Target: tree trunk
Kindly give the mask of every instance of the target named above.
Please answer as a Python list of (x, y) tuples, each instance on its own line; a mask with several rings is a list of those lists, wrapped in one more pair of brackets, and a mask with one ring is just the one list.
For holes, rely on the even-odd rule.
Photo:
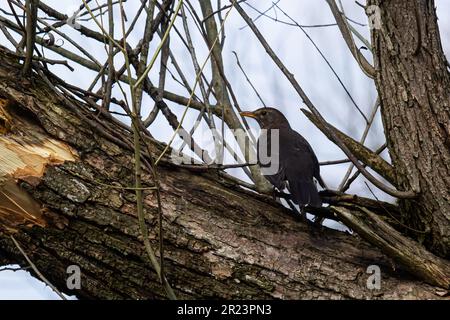
[[(130, 298), (134, 299), (165, 298), (165, 293), (145, 254), (136, 214), (134, 191), (125, 188), (133, 185), (133, 152), (127, 147), (128, 133), (112, 121), (94, 113), (80, 102), (74, 110), (64, 99), (57, 98), (54, 91), (36, 75), (31, 83), (20, 79), (20, 67), (5, 50), (0, 50), (0, 119), (2, 156), (12, 153), (1, 165), (0, 248), (0, 262), (27, 264), (9, 237), (12, 233), (38, 269), (59, 289), (82, 298)], [(164, 216), (165, 260), (166, 274), (178, 298), (290, 298), (294, 299), (321, 298), (384, 298), (437, 298), (439, 289), (416, 280), (379, 251), (355, 235), (329, 230), (316, 235), (285, 208), (271, 199), (242, 189), (214, 171), (194, 171), (172, 165), (165, 159), (158, 167)], [(144, 192), (146, 217), (153, 247), (157, 248), (157, 203), (151, 189)], [(70, 291), (66, 287), (67, 267), (77, 264), (81, 270), (81, 289)], [(367, 285), (369, 275), (365, 272), (370, 264), (381, 267), (381, 289), (370, 290)], [(153, 153), (160, 154), (162, 147), (158, 142), (149, 140)], [(153, 186), (151, 174), (145, 174), (144, 187)], [(115, 134), (123, 137), (123, 142), (112, 139)]]
[(410, 227), (404, 231), (425, 244), (429, 250), (443, 257), (450, 257), (450, 86), (450, 78), (441, 44), (434, 1), (430, 0), (413, 0), (385, 1), (373, 0), (367, 4), (379, 6), (382, 28), (375, 27), (372, 31), (373, 54), (376, 71), (376, 84), (381, 100), (382, 117), (390, 155), (396, 172), (397, 185), (401, 188), (415, 191), (419, 195), (415, 200), (400, 201), (403, 213), (404, 223)]

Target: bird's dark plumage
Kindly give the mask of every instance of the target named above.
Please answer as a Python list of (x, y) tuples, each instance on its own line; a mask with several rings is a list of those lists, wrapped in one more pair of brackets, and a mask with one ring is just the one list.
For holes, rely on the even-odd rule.
[[(273, 108), (262, 108), (252, 112), (242, 112), (241, 115), (251, 117), (257, 120), (262, 130), (260, 137), (258, 139), (258, 161), (262, 169), (263, 174), (272, 185), (281, 190), (287, 187), (293, 197), (294, 202), (302, 206), (308, 205), (316, 207), (320, 207), (322, 203), (313, 179), (315, 177), (322, 187), (326, 187), (320, 176), (320, 168), (317, 158), (308, 142), (298, 133), (291, 128), (288, 121), (281, 112)], [(274, 133), (273, 129), (278, 129), (279, 139), (279, 144), (278, 153), (271, 154), (271, 138)], [(273, 174), (264, 174), (264, 169), (273, 164), (273, 161), (278, 161), (278, 170)], [(265, 155), (269, 156), (272, 162), (268, 163), (261, 160), (262, 156), (261, 152), (266, 152)], [(260, 148), (262, 143), (267, 144), (267, 151)]]

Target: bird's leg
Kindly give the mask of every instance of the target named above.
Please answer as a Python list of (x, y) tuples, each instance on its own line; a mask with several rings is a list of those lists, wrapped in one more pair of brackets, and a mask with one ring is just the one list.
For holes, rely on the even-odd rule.
[(314, 220), (314, 224), (317, 226), (321, 226), (322, 224), (325, 219), (325, 218), (319, 216), (315, 216)]
[(300, 213), (302, 217), (306, 218), (305, 206), (301, 205), (299, 206), (300, 210)]
[(309, 225), (311, 225), (311, 222), (308, 220), (306, 212), (305, 207), (304, 205), (300, 205), (299, 207), (300, 211), (300, 214), (302, 221), (306, 223), (309, 228)]
[(305, 221), (308, 228), (308, 231), (311, 236), (316, 237), (316, 236), (323, 237), (324, 235), (324, 228), (319, 221), (321, 221), (321, 219), (317, 217), (315, 217), (314, 221), (309, 220), (307, 217), (306, 211), (306, 207), (304, 206), (300, 206), (300, 210), (302, 218)]
[(272, 191), (273, 200), (277, 202), (281, 202), (279, 197), (277, 197), (277, 190), (275, 186), (273, 186)]

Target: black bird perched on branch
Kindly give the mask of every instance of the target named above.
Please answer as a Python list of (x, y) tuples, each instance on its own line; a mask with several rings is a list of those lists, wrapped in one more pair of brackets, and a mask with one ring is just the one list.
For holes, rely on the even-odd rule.
[[(279, 190), (283, 190), (286, 186), (292, 195), (292, 200), (302, 207), (308, 205), (316, 207), (320, 207), (322, 203), (315, 184), (313, 178), (316, 178), (320, 185), (325, 188), (325, 185), (320, 175), (320, 167), (316, 156), (309, 143), (298, 133), (291, 128), (287, 119), (281, 112), (273, 108), (261, 108), (253, 112), (240, 112), (242, 116), (254, 118), (258, 123), (262, 129), (261, 134), (258, 139), (257, 153), (258, 157), (258, 162), (266, 179)], [(279, 146), (274, 148), (274, 143)], [(278, 142), (276, 138), (278, 134)]]

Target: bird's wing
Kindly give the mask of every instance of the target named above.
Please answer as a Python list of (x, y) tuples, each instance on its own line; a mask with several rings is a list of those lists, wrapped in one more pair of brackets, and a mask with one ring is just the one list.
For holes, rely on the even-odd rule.
[(299, 134), (293, 130), (284, 134), (280, 134), (280, 141), (282, 138), (284, 143), (280, 143), (280, 153), (281, 165), (285, 170), (285, 178), (288, 182), (290, 191), (297, 203), (301, 205), (307, 204), (318, 207), (321, 206), (321, 201), (319, 195), (318, 197), (317, 189), (313, 181), (313, 177), (318, 176), (319, 167), (317, 159), (309, 143)]
[(282, 166), (286, 168), (286, 172), (287, 178), (292, 177), (296, 177), (311, 180), (314, 175), (316, 163), (318, 167), (317, 159), (314, 154), (308, 142), (299, 134), (295, 131), (291, 129), (290, 133), (281, 133), (280, 136), (281, 143), (280, 144), (280, 157)]
[[(320, 175), (320, 168), (318, 160), (311, 146), (305, 138), (296, 132), (295, 131), (294, 149), (296, 153), (303, 154), (302, 158), (305, 158), (304, 167), (298, 169), (304, 172), (303, 170), (307, 170), (308, 172), (312, 172), (312, 176), (317, 179), (320, 185), (325, 188), (325, 185)], [(310, 158), (310, 162), (305, 159)], [(310, 157), (305, 156), (307, 155)]]

